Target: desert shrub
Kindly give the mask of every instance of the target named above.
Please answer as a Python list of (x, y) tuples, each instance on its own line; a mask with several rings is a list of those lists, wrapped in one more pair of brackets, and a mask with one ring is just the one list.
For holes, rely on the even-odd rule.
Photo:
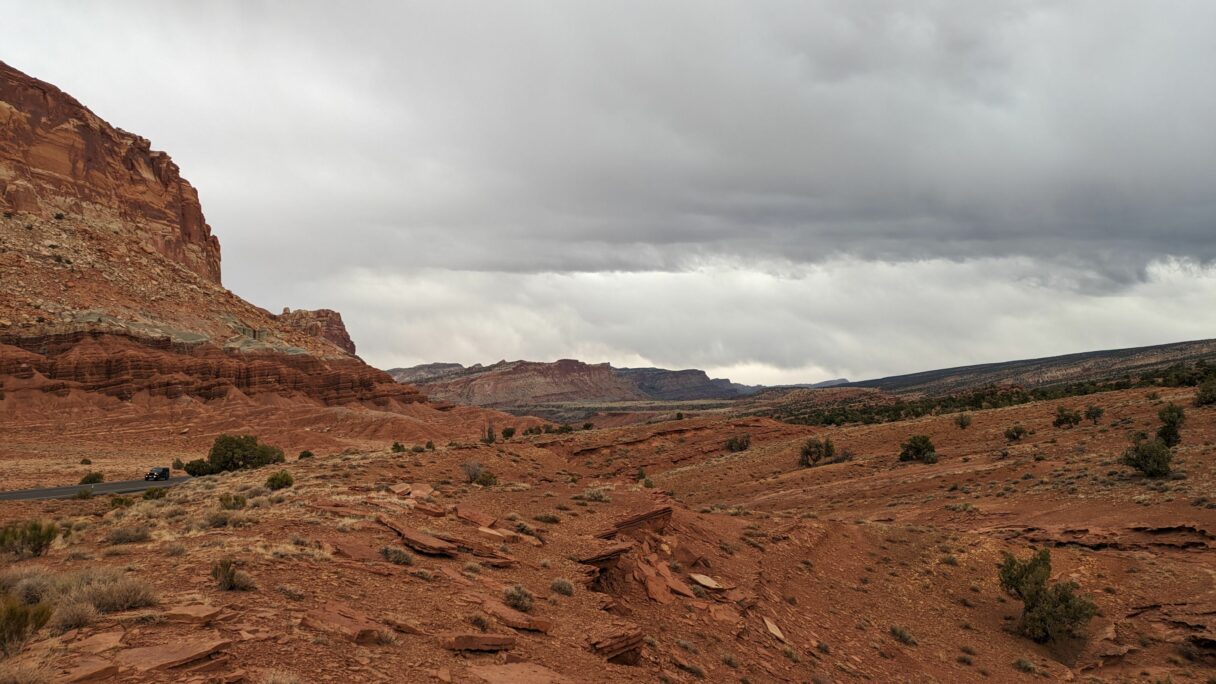
[(27, 604), (9, 596), (0, 596), (0, 651), (5, 657), (13, 655), (20, 651), (28, 639), (46, 624), (51, 614), (51, 607), (45, 603)]
[(44, 666), (33, 665), (26, 663), (0, 664), (0, 684), (50, 684), (54, 681), (50, 670)]
[(590, 488), (581, 493), (581, 498), (586, 501), (597, 502), (602, 503), (610, 501), (605, 489), (601, 488)]
[(413, 453), (423, 453), (426, 449), (421, 445), (413, 445), (410, 450)]
[(835, 448), (830, 438), (826, 438), (821, 440), (817, 437), (812, 437), (802, 446), (800, 454), (799, 463), (800, 467), (808, 467), (819, 464), (821, 460), (831, 460), (834, 456), (835, 452)]
[(81, 600), (61, 601), (56, 607), (50, 619), (50, 626), (53, 631), (60, 634), (70, 630), (82, 628), (90, 625), (97, 620), (99, 613), (92, 603)]
[(1081, 412), (1058, 405), (1053, 423), (1053, 426), (1057, 428), (1070, 428), (1078, 425), (1081, 421)]
[(216, 582), (219, 589), (226, 591), (247, 591), (254, 588), (254, 582), (248, 574), (237, 568), (237, 563), (232, 559), (221, 559), (214, 563), (211, 570), (211, 576)]
[(147, 584), (137, 578), (118, 574), (103, 576), (99, 580), (83, 586), (79, 595), (92, 603), (97, 610), (102, 613), (117, 612), (156, 605), (157, 599)]
[(272, 491), (276, 491), (293, 486), (294, 480), (291, 474), (285, 470), (281, 470), (268, 477), (265, 483), (265, 487)]
[(134, 499), (131, 497), (115, 495), (110, 498), (109, 504), (111, 509), (123, 508), (127, 508), (133, 505)]
[(82, 485), (86, 485), (102, 483), (104, 481), (104, 477), (102, 473), (97, 471), (91, 471), (82, 477), (78, 484)]
[(504, 591), (504, 602), (509, 606), (522, 612), (527, 612), (531, 611), (534, 601), (534, 597), (527, 589), (517, 583)]
[(185, 466), (180, 458), (175, 458), (171, 464), (171, 469), (176, 470), (184, 470)]
[(37, 521), (28, 521), (23, 523), (17, 522), (7, 523), (0, 531), (0, 552), (8, 553), (20, 556), (41, 556), (47, 551), (60, 531), (56, 524)]
[(247, 435), (240, 436), (230, 435), (221, 435), (216, 438), (208, 455), (208, 462), (212, 472), (219, 472), (258, 468), (267, 465), (284, 462), (285, 458), (281, 449), (265, 444), (259, 444), (257, 436)]
[(677, 412), (675, 415), (675, 420), (684, 420), (685, 416), (683, 412)]
[(93, 495), (92, 490), (88, 489), (79, 489), (71, 498), (79, 500), (86, 500), (91, 499)]
[(404, 549), (395, 547), (385, 546), (379, 550), (380, 555), (389, 562), (399, 565), (408, 566), (413, 565), (414, 561), (414, 556)]
[(1175, 447), (1181, 442), (1180, 428), (1185, 420), (1185, 413), (1182, 407), (1170, 402), (1160, 409), (1158, 416), (1163, 425), (1157, 430), (1157, 437), (1168, 447)]
[(726, 451), (734, 453), (747, 450), (750, 446), (750, 434), (743, 434), (730, 437), (725, 444)]
[(167, 489), (162, 487), (153, 487), (155, 488), (150, 488), (144, 491), (142, 495), (142, 499), (147, 500), (156, 500), (163, 499), (167, 493)]
[(425, 449), (430, 451), (434, 451), (435, 449), (435, 445), (433, 441), (432, 440), (428, 440), (425, 445)]
[(467, 482), (472, 483), (476, 482), (484, 471), (484, 467), (480, 462), (474, 461), (467, 461), (460, 465), (461, 470), (466, 478)]
[(911, 646), (916, 646), (918, 643), (908, 630), (902, 627), (892, 625), (889, 629), (889, 633), (898, 641), (903, 644)]
[(1023, 561), (1006, 552), (1000, 568), (1000, 582), (1003, 589), (1023, 602), (1023, 612), (1018, 630), (1032, 640), (1042, 643), (1054, 641), (1067, 636), (1079, 636), (1082, 629), (1097, 612), (1093, 603), (1075, 593), (1078, 585), (1073, 582), (1048, 583), (1051, 573), (1050, 550), (1042, 549), (1038, 553)]
[(1095, 425), (1097, 425), (1099, 420), (1101, 419), (1105, 412), (1104, 408), (1094, 405), (1088, 405), (1085, 411), (1085, 418), (1090, 420)]
[(502, 429), (501, 434), (504, 440), (509, 440), (514, 436), (516, 432), (516, 428), (512, 427), (506, 427)]
[(1172, 452), (1165, 442), (1160, 439), (1147, 440), (1139, 439), (1124, 452), (1120, 462), (1134, 468), (1149, 477), (1163, 477), (1169, 474), (1171, 468)]
[(212, 474), (214, 473), (208, 461), (201, 459), (195, 459), (184, 464), (182, 469), (192, 477), (199, 477)]
[(392, 453), (404, 453), (406, 449), (400, 442), (394, 441), (391, 447)]
[(150, 539), (150, 534), (148, 528), (144, 526), (137, 526), (133, 527), (121, 527), (110, 530), (105, 539), (106, 543), (112, 545), (116, 545), (145, 542)]
[(590, 422), (587, 422), (583, 424), (582, 429), (585, 431), (594, 429), (594, 424)]
[(934, 445), (927, 435), (912, 435), (905, 442), (901, 444), (901, 451), (899, 455), (899, 461), (919, 461), (927, 463), (937, 463), (937, 456)]
[(1216, 377), (1213, 377), (1200, 384), (1194, 401), (1196, 406), (1207, 406), (1216, 404)]
[(654, 488), (654, 482), (648, 477), (642, 480), (642, 484), (644, 488)]
[(1005, 438), (1010, 442), (1019, 441), (1028, 434), (1028, 430), (1019, 424), (1015, 424), (1015, 425), (1007, 429), (1004, 433)]
[(574, 589), (572, 583), (567, 580), (560, 578), (553, 580), (550, 586), (551, 590), (559, 594), (566, 596), (572, 596)]
[(247, 503), (246, 497), (238, 494), (225, 493), (220, 495), (219, 502), (220, 507), (225, 510), (239, 510), (245, 508)]
[(547, 524), (557, 524), (561, 522), (560, 517), (555, 514), (547, 513), (539, 514), (533, 517), (535, 521)]
[(967, 413), (960, 413), (955, 417), (954, 421), (957, 427), (961, 429), (967, 429), (972, 423), (972, 416)]
[(314, 458), (314, 454), (309, 450), (302, 450), (298, 456), (298, 460), (310, 459)]
[(92, 463), (91, 459), (90, 459), (86, 457), (81, 459), (79, 463), (82, 465), (91, 465)]

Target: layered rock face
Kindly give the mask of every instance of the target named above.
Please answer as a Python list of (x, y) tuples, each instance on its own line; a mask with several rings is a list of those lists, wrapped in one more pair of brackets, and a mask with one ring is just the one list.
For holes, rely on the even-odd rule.
[(30, 77), (0, 62), (0, 208), (8, 212), (46, 216), (62, 213), (94, 218), (109, 217), (140, 225), (146, 245), (211, 282), (220, 283), (220, 246), (204, 219), (196, 190), (180, 176), (178, 166), (163, 152), (151, 150), (148, 140), (109, 126), (72, 97), (51, 85)]
[(614, 370), (617, 375), (633, 384), (643, 393), (652, 398), (666, 400), (731, 399), (753, 393), (754, 388), (734, 383), (727, 379), (712, 379), (702, 370), (691, 369), (675, 371), (657, 368), (623, 368)]
[(354, 402), (409, 403), (425, 400), (418, 392), (360, 361), (339, 313), (329, 310), (288, 310), (278, 317), (232, 294), (221, 285), (219, 244), (205, 221), (196, 192), (165, 153), (151, 150), (147, 140), (110, 126), (61, 90), (0, 63), (0, 352), (0, 393), (10, 396), (4, 407), (14, 408), (13, 397), (27, 394), (59, 396), (81, 391), (125, 399), (138, 396), (191, 397), (209, 401), (237, 395), (302, 396), (330, 405)]
[(312, 336), (327, 340), (350, 355), (356, 354), (356, 346), (349, 336), (339, 312), (328, 309), (306, 310), (298, 310), (284, 309), (282, 314), (273, 318)]
[(516, 406), (548, 402), (604, 401), (629, 401), (647, 398), (631, 385), (617, 377), (609, 364), (589, 364), (569, 359), (548, 363), (519, 361), (499, 363), (484, 367), (478, 366), (451, 374), (444, 374), (420, 384), (429, 396), (451, 402), (484, 406)]

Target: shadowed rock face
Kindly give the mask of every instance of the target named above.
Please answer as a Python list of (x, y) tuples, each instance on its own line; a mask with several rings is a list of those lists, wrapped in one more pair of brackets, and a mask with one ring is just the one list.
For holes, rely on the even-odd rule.
[(178, 167), (166, 153), (152, 150), (149, 141), (111, 126), (61, 90), (0, 63), (0, 210), (43, 216), (65, 213), (96, 216), (106, 214), (141, 227), (146, 245), (213, 283), (220, 283), (220, 247), (204, 218), (195, 188), (180, 176)]

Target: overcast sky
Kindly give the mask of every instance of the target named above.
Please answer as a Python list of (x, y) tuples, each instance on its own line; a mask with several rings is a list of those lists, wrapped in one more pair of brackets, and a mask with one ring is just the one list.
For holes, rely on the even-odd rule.
[(1216, 337), (1216, 3), (1209, 1), (948, 1), (604, 2), (68, 2), (0, 0), (0, 60), (65, 89), (116, 126), (139, 133), (173, 156), (200, 193), (209, 223), (222, 242), (225, 285), (260, 306), (339, 309), (364, 359), (383, 368), (428, 362), (575, 358), (624, 365), (692, 366), (748, 383), (810, 382), (842, 376), (856, 379), (979, 362)]

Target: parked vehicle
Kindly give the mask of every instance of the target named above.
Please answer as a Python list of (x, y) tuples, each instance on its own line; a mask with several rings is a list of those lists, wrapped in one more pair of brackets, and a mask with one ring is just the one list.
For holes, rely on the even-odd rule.
[(170, 480), (170, 469), (166, 467), (153, 467), (145, 474), (144, 479), (146, 481)]

